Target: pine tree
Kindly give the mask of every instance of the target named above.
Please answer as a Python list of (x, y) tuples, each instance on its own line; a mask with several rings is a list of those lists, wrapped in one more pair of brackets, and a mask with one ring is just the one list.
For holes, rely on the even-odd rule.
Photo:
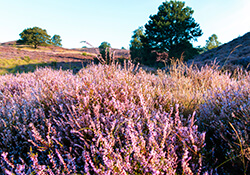
[[(145, 37), (146, 35), (145, 41), (146, 45), (145, 47), (149, 55), (152, 51), (161, 52), (169, 52), (169, 57), (180, 57), (183, 51), (186, 56), (188, 55), (191, 58), (194, 54), (198, 53), (193, 47), (190, 41), (196, 41), (197, 37), (201, 36), (202, 34), (199, 24), (197, 24), (192, 16), (194, 12), (190, 7), (185, 7), (185, 3), (180, 1), (175, 1), (171, 0), (170, 2), (167, 1), (160, 5), (158, 9), (158, 13), (150, 16), (150, 20), (148, 22), (145, 26), (146, 30), (145, 31)], [(187, 46), (184, 49), (180, 47)], [(179, 52), (177, 53), (172, 51), (174, 50)], [(178, 49), (179, 45), (180, 49)]]

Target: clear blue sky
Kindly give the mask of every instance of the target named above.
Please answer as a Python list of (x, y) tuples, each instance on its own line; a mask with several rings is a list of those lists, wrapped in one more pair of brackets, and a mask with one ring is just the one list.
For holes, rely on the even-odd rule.
[[(55, 34), (61, 35), (63, 47), (70, 48), (79, 48), (84, 45), (79, 42), (85, 40), (97, 47), (104, 41), (109, 42), (113, 48), (119, 48), (123, 47), (128, 48), (134, 30), (146, 24), (151, 14), (156, 14), (159, 6), (164, 0), (39, 0), (0, 0), (0, 42), (5, 42), (20, 39), (19, 35), (24, 29), (36, 26), (47, 30), (48, 34), (52, 36)], [(196, 22), (200, 24), (203, 34), (194, 45), (197, 46), (199, 45), (204, 46), (208, 37), (216, 33), (220, 42), (225, 43), (250, 31), (250, 0), (184, 0), (187, 6), (191, 7), (194, 11), (194, 18)]]

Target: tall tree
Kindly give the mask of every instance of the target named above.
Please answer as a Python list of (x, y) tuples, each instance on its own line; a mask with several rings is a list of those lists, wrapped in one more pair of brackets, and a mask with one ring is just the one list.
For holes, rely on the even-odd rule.
[(23, 32), (19, 34), (21, 38), (22, 39), (18, 42), (29, 45), (33, 45), (36, 49), (38, 45), (47, 45), (51, 44), (51, 39), (50, 35), (48, 35), (46, 30), (38, 27), (34, 27), (32, 28), (28, 28), (24, 30), (23, 31)]
[(52, 38), (52, 43), (54, 46), (58, 46), (61, 47), (62, 46), (61, 42), (62, 40), (60, 36), (61, 35), (54, 35)]
[[(169, 57), (179, 57), (184, 51), (184, 55), (192, 56), (192, 54), (195, 50), (190, 42), (192, 40), (196, 41), (197, 37), (201, 36), (202, 34), (199, 24), (197, 24), (192, 16), (194, 12), (190, 7), (185, 7), (185, 3), (180, 1), (176, 1), (171, 0), (170, 2), (167, 1), (160, 5), (158, 9), (158, 13), (150, 16), (150, 20), (148, 22), (145, 26), (146, 30), (145, 31), (146, 38), (145, 42), (147, 43), (148, 50), (152, 52), (152, 51), (163, 52), (169, 52)], [(175, 51), (178, 46), (183, 46), (185, 45), (189, 47), (183, 50), (179, 50), (178, 54), (170, 50), (174, 49)]]
[(218, 40), (218, 38), (216, 34), (214, 34), (210, 36), (208, 40), (206, 40), (206, 44), (205, 48), (209, 50), (217, 47), (221, 44)]
[(140, 61), (143, 56), (143, 38), (145, 38), (143, 27), (140, 27), (133, 32), (134, 33), (132, 37), (132, 40), (130, 42), (130, 50), (131, 58), (132, 60), (136, 60)]

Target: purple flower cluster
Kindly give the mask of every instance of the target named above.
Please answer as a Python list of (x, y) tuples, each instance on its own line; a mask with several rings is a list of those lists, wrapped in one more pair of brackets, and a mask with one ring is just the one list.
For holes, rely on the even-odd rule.
[(39, 69), (33, 73), (2, 76), (0, 80), (0, 114), (1, 118), (0, 135), (1, 172), (8, 174), (78, 174), (180, 174), (202, 174), (202, 152), (204, 147), (205, 133), (198, 132), (198, 128), (194, 123), (195, 114), (186, 118), (179, 114), (179, 106), (172, 107), (168, 100), (162, 99), (165, 91), (162, 87), (160, 77), (147, 73), (142, 70), (135, 70), (134, 65), (130, 64), (123, 68), (118, 65), (94, 65), (82, 70), (76, 75), (69, 71), (58, 71), (47, 68)]
[(38, 69), (33, 73), (1, 76), (0, 81), (0, 174), (81, 174), (208, 174), (235, 174), (227, 167), (232, 167), (238, 172), (249, 173), (248, 165), (250, 160), (249, 125), (250, 77), (248, 72), (237, 71), (238, 75), (220, 71), (215, 67), (204, 66), (200, 69), (186, 66), (182, 63), (170, 65), (169, 73), (159, 70), (154, 74), (148, 73), (128, 62), (122, 68), (119, 64), (105, 65), (92, 65), (83, 69), (76, 75), (70, 71), (54, 70), (48, 68)]
[[(227, 172), (233, 174), (245, 174), (250, 173), (249, 162), (250, 164), (250, 155), (248, 150), (250, 150), (250, 85), (249, 76), (248, 79), (239, 80), (234, 86), (229, 86), (224, 90), (219, 89), (215, 89), (209, 92), (207, 99), (205, 103), (201, 105), (200, 110), (200, 115), (198, 123), (201, 127), (200, 128), (207, 131), (208, 135), (206, 141), (207, 147), (206, 145), (207, 152), (210, 152), (210, 157), (216, 161), (210, 162), (211, 164), (210, 166), (218, 167), (218, 173)], [(223, 164), (225, 166), (220, 166)]]

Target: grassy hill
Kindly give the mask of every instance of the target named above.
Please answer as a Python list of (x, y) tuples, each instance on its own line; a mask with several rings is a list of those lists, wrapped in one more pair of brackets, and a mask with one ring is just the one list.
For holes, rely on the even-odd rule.
[(38, 67), (43, 67), (48, 66), (52, 67), (56, 69), (60, 69), (61, 68), (65, 70), (68, 69), (72, 69), (74, 73), (78, 71), (92, 61), (96, 54), (88, 53), (71, 49), (67, 49), (59, 47), (52, 47), (54, 46), (46, 47), (38, 47), (38, 49), (34, 49), (29, 46), (8, 46), (4, 45), (0, 47), (0, 74), (21, 72), (25, 72), (34, 71)]
[[(8, 73), (26, 72), (33, 71), (38, 67), (46, 67), (44, 66), (52, 67), (55, 69), (61, 69), (65, 70), (70, 69), (75, 73), (88, 64), (92, 62), (95, 57), (99, 54), (99, 48), (92, 48), (70, 49), (66, 49), (61, 47), (57, 47), (51, 46), (45, 47), (39, 46), (37, 50), (30, 46), (21, 45), (17, 45), (15, 40), (11, 42), (1, 43), (0, 46), (0, 75)], [(112, 53), (114, 53), (114, 59), (122, 58), (127, 60), (130, 56), (128, 50), (116, 49), (112, 49)]]

